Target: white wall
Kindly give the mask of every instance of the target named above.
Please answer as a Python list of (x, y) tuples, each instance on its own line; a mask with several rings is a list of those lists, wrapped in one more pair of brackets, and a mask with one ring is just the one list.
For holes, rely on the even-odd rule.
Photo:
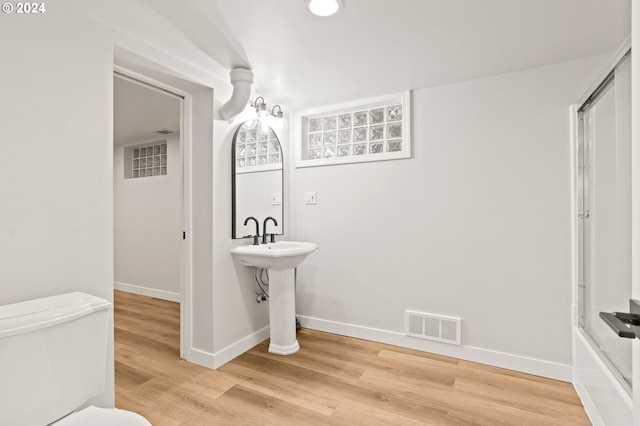
[[(187, 354), (193, 362), (214, 366), (213, 312), (222, 304), (226, 309), (217, 319), (231, 329), (231, 342), (223, 339), (221, 345), (232, 346), (226, 357), (237, 355), (237, 347), (232, 345), (257, 329), (264, 329), (265, 321), (248, 330), (243, 321), (235, 321), (242, 313), (242, 301), (213, 298), (213, 210), (224, 212), (229, 209), (229, 198), (213, 198), (213, 176), (220, 188), (230, 188), (230, 170), (212, 170), (212, 159), (214, 102), (212, 86), (222, 81), (209, 72), (204, 72), (170, 44), (163, 51), (153, 47), (148, 42), (108, 27), (70, 8), (61, 2), (40, 16), (3, 15), (0, 30), (0, 46), (4, 58), (0, 73), (0, 123), (3, 133), (0, 192), (0, 268), (3, 272), (0, 305), (79, 289), (112, 301), (113, 277), (113, 79), (114, 53), (130, 52), (162, 66), (139, 69), (161, 79), (168, 75), (170, 83), (186, 82), (183, 89), (193, 94), (193, 120), (186, 125), (194, 140), (188, 160), (193, 174), (191, 190), (193, 218), (187, 230), (193, 263), (184, 266), (185, 272), (193, 281), (190, 316), (186, 319), (192, 327), (192, 335), (187, 340)], [(114, 406), (113, 339), (111, 334), (108, 344), (106, 392), (94, 402), (101, 406)], [(223, 286), (235, 281), (233, 264), (216, 270)], [(228, 245), (229, 217), (214, 224), (223, 231)], [(229, 251), (217, 251), (218, 263), (230, 260)], [(231, 90), (227, 83), (219, 92), (226, 99)], [(249, 311), (248, 317), (264, 314)]]
[[(413, 155), (412, 159), (325, 167), (303, 168), (295, 170), (295, 238), (315, 242), (320, 246), (298, 269), (297, 312), (307, 326), (446, 354), (563, 379), (571, 379), (570, 135), (569, 109), (606, 64), (609, 57), (596, 57), (456, 84), (418, 90), (412, 93)], [(403, 337), (405, 309), (462, 317), (462, 347)], [(318, 205), (304, 205), (304, 191), (318, 191)]]
[(215, 351), (214, 368), (249, 349), (269, 337), (268, 303), (256, 303), (252, 268), (245, 267), (233, 259), (230, 253), (232, 247), (251, 243), (249, 239), (231, 240), (231, 159), (233, 134), (242, 121), (237, 120), (231, 123), (216, 120), (214, 127), (213, 168), (216, 172), (213, 184), (215, 225), (213, 231), (213, 269), (215, 276), (214, 283), (214, 321)]
[(181, 193), (182, 177), (179, 135), (173, 135), (159, 142), (167, 142), (167, 175), (133, 179), (124, 179), (124, 146), (114, 146), (114, 270), (115, 288), (136, 293), (173, 301), (180, 301), (180, 261), (182, 245), (182, 233), (181, 220), (182, 198)]
[[(62, 5), (57, 4), (41, 16), (3, 14), (0, 29), (0, 47), (3, 57), (0, 73), (0, 126), (2, 133), (0, 164), (0, 261), (1, 281), (0, 304), (4, 304), (72, 291), (83, 291), (112, 301), (113, 265), (113, 216), (112, 191), (113, 157), (111, 109), (112, 87), (112, 50), (110, 41), (99, 24), (90, 22)], [(102, 405), (113, 405), (113, 335), (108, 341), (107, 386), (105, 394), (97, 402)]]

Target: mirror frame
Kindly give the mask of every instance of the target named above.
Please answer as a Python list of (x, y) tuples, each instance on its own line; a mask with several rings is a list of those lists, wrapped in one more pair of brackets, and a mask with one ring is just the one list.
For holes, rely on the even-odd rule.
[[(234, 133), (231, 146), (232, 151), (231, 160), (231, 200), (232, 204), (231, 219), (231, 237), (233, 240), (251, 238), (247, 236), (240, 236), (236, 235), (236, 230), (237, 222), (236, 217), (237, 211), (236, 204), (237, 198), (236, 194), (237, 190), (236, 177), (236, 142), (238, 134), (243, 127), (249, 121), (245, 121), (238, 126)], [(280, 174), (281, 172), (281, 205), (280, 203), (281, 222), (279, 222), (280, 232), (273, 235), (284, 235), (285, 226), (284, 221), (284, 182), (285, 178), (284, 167), (284, 155), (283, 148), (277, 133), (269, 126), (270, 131), (275, 135), (280, 147), (281, 163)], [(256, 171), (256, 173), (260, 173), (260, 171)]]

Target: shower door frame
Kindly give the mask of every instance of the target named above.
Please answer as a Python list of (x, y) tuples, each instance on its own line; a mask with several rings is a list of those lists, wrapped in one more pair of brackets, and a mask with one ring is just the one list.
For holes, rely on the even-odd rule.
[[(640, 425), (640, 399), (636, 395), (635, 402), (630, 387), (622, 381), (619, 374), (611, 368), (611, 363), (593, 346), (597, 345), (586, 330), (582, 328), (580, 319), (584, 312), (581, 303), (584, 287), (584, 222), (582, 209), (583, 193), (583, 177), (581, 171), (581, 158), (584, 154), (581, 150), (582, 127), (579, 119), (578, 110), (607, 80), (616, 67), (624, 58), (630, 50), (630, 39), (628, 39), (619, 50), (611, 64), (590, 89), (582, 97), (579, 103), (571, 107), (572, 135), (571, 155), (572, 163), (572, 195), (573, 265), (572, 341), (573, 345), (573, 383), (582, 401), (586, 411), (594, 425), (615, 424)], [(637, 379), (640, 366), (640, 340), (632, 339), (633, 377), (632, 386), (640, 387), (640, 383)], [(632, 154), (632, 181), (640, 168), (640, 156)], [(632, 285), (631, 298), (640, 299), (640, 287)], [(637, 213), (632, 215), (632, 228), (640, 227), (640, 218)], [(632, 282), (638, 281), (638, 269), (632, 268)], [(632, 248), (640, 247), (637, 237), (632, 237)], [(636, 213), (638, 207), (635, 203), (631, 209)], [(637, 197), (632, 192), (632, 198)]]

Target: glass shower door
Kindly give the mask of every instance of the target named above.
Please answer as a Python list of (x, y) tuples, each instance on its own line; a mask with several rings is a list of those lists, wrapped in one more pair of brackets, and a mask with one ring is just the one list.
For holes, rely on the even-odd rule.
[(599, 316), (599, 312), (629, 312), (629, 301), (632, 297), (631, 286), (631, 141), (630, 136), (631, 96), (630, 61), (628, 57), (621, 61), (589, 100), (578, 110), (579, 130), (579, 186), (582, 192), (579, 202), (579, 215), (582, 246), (581, 251), (579, 307), (579, 323), (588, 336), (591, 344), (621, 383), (631, 394), (632, 384), (632, 339), (619, 338)]

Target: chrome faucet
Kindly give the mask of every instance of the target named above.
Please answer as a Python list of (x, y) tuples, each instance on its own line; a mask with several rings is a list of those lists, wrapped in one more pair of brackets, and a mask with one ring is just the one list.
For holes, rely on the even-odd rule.
[(256, 228), (256, 233), (253, 237), (254, 240), (253, 245), (259, 245), (258, 240), (259, 236), (260, 238), (259, 229), (259, 224), (258, 220), (254, 217), (250, 216), (245, 219), (244, 223), (245, 227), (249, 221), (252, 220), (255, 222)]
[[(267, 221), (272, 220), (275, 226), (279, 226), (275, 218), (269, 216), (264, 220), (263, 225), (263, 229), (262, 244), (266, 244), (267, 242), (267, 234), (266, 229)], [(275, 242), (275, 234), (271, 233), (273, 234), (270, 234), (270, 242), (273, 243)]]

